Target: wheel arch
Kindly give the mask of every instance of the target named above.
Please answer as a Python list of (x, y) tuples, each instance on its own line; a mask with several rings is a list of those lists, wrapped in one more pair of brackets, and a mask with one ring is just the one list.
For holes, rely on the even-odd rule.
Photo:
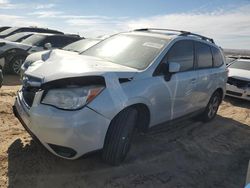
[(225, 94), (222, 88), (220, 87), (216, 89), (213, 93), (213, 94), (217, 92), (219, 93), (221, 97), (221, 101), (219, 102), (222, 102), (224, 95)]
[(125, 106), (125, 107), (115, 114), (110, 123), (111, 125), (112, 120), (123, 111), (128, 108), (135, 108), (137, 110), (138, 114), (137, 123), (136, 121), (136, 126), (135, 128), (140, 132), (145, 132), (149, 128), (151, 117), (150, 106), (151, 105), (146, 102), (138, 101), (139, 102), (129, 103)]
[(0, 56), (5, 58), (5, 65), (9, 63), (15, 56), (20, 55), (28, 57), (27, 56), (29, 55), (27, 51), (23, 49), (17, 48), (11, 48), (13, 49), (9, 49), (2, 54), (2, 55)]

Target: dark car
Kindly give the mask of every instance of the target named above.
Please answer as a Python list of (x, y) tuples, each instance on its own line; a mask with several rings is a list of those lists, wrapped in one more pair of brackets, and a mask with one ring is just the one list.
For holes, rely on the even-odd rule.
[[(90, 39), (83, 39), (72, 43), (64, 47), (59, 51), (56, 52), (60, 54), (66, 53), (65, 52), (65, 51), (69, 51), (80, 54), (81, 53), (93, 46), (100, 42), (102, 40), (97, 38), (96, 39), (92, 39), (88, 38)], [(43, 51), (42, 51), (30, 54), (26, 59), (24, 63), (22, 64), (21, 69), (20, 75), (22, 77), (24, 73), (28, 68), (30, 66), (34, 63), (39, 60), (45, 61), (46, 60), (50, 57), (51, 53), (47, 53), (49, 52), (49, 50), (45, 50)], [(50, 54), (45, 57), (47, 58), (41, 58), (46, 54)]]
[(23, 32), (30, 32), (43, 33), (60, 34), (64, 34), (64, 33), (59, 31), (45, 28), (31, 27), (12, 27), (10, 28), (5, 30), (1, 32), (0, 33), (0, 38), (4, 38), (14, 34), (16, 33)]
[(67, 45), (73, 42), (80, 40), (81, 38), (77, 36), (65, 35), (59, 34), (41, 33), (37, 33), (25, 39), (20, 43), (16, 42), (5, 41), (0, 43), (0, 64), (3, 64), (4, 70), (5, 71), (10, 73), (19, 74), (20, 68), (25, 59), (29, 54), (40, 51), (53, 48), (62, 48)]
[(7, 37), (4, 38), (4, 40), (7, 40), (13, 42), (20, 42), (25, 39), (31, 36), (32, 35), (37, 34), (33, 32), (19, 32), (21, 33), (16, 33)]

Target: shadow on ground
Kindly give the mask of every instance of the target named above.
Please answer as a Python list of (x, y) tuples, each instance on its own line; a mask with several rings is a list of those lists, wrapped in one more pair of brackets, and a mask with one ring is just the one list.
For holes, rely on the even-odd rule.
[(14, 86), (19, 85), (21, 84), (20, 77), (19, 75), (10, 75), (6, 74), (4, 75), (3, 86)]
[(194, 188), (205, 188), (209, 187), (214, 188), (234, 188), (244, 187), (248, 163), (250, 156), (250, 127), (228, 118), (217, 116), (214, 121), (205, 124), (188, 120), (177, 124), (166, 126), (150, 132), (144, 135), (138, 135), (133, 142), (133, 145), (127, 158), (122, 165), (115, 167), (107, 165), (102, 162), (98, 153), (72, 161), (61, 159), (53, 155), (41, 146), (33, 141), (28, 145), (23, 145), (20, 139), (15, 140), (8, 149), (8, 166), (9, 187), (73, 187), (158, 187), (173, 188), (177, 187)]
[(228, 96), (227, 95), (224, 99), (224, 101), (228, 102), (233, 105), (236, 106), (244, 108), (250, 109), (250, 101), (245, 100), (232, 97)]

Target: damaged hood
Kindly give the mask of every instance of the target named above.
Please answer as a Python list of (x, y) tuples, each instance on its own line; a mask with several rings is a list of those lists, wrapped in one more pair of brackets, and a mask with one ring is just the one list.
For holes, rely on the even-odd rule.
[(229, 68), (228, 67), (229, 71), (228, 77), (230, 77), (241, 80), (248, 81), (250, 82), (250, 72), (249, 70), (237, 69), (233, 68)]
[(29, 67), (25, 73), (25, 75), (40, 78), (45, 83), (47, 82), (64, 78), (76, 77), (87, 76), (94, 76), (103, 75), (111, 73), (115, 73), (118, 78), (132, 78), (138, 70), (124, 66), (112, 63), (99, 58), (81, 55), (75, 54), (71, 52), (64, 51), (63, 53), (60, 51), (56, 50), (49, 53), (49, 58), (45, 61), (39, 60), (41, 61), (36, 61), (33, 65)]
[[(49, 57), (50, 59), (51, 54), (54, 55), (52, 54), (56, 54), (55, 53), (51, 53), (50, 50), (46, 50), (44, 51), (36, 52), (31, 54), (27, 57), (25, 61), (28, 62), (32, 62), (32, 63), (37, 61), (40, 60), (44, 61), (48, 59)], [(71, 54), (76, 54), (78, 53), (74, 52), (58, 49), (54, 49), (53, 52), (56, 52), (57, 55), (61, 55), (60, 54), (62, 55), (66, 53)], [(47, 56), (46, 59), (42, 59), (43, 54), (44, 55), (46, 56), (45, 54), (47, 54)]]

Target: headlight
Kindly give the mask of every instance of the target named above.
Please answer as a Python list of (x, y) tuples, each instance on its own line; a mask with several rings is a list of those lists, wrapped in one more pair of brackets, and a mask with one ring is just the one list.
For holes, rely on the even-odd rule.
[(103, 86), (86, 86), (84, 87), (70, 87), (66, 88), (52, 89), (47, 92), (41, 103), (44, 104), (51, 105), (61, 109), (70, 110), (74, 110), (82, 108), (83, 106), (87, 104), (95, 98), (104, 88)]

